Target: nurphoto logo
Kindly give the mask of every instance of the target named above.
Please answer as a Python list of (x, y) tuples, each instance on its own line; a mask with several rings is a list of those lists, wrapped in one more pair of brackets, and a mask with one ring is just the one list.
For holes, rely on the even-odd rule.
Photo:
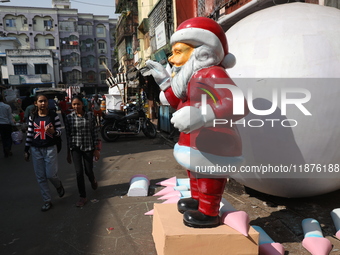
[[(250, 87), (247, 92), (247, 98), (246, 96), (249, 112), (255, 115), (260, 116), (267, 116), (274, 113), (278, 108), (281, 109), (281, 115), (284, 116), (287, 114), (287, 105), (293, 105), (299, 110), (306, 116), (310, 116), (312, 115), (304, 105), (305, 103), (309, 102), (311, 98), (311, 94), (309, 90), (302, 88), (283, 88), (279, 89), (275, 88), (272, 89), (272, 104), (270, 109), (261, 110), (254, 107), (253, 102), (253, 91)], [(228, 125), (240, 125), (254, 127), (262, 127), (266, 121), (270, 123), (273, 128), (278, 121), (283, 127), (294, 127), (298, 124), (297, 120), (293, 119), (286, 119), (282, 120), (278, 119), (251, 119), (246, 121), (243, 119), (233, 122), (232, 120), (222, 119), (214, 119), (213, 126), (230, 123)], [(244, 115), (245, 113), (244, 100), (245, 96), (240, 88), (236, 86), (228, 84), (215, 84), (214, 87), (217, 88), (224, 88), (228, 89), (231, 93), (233, 98), (233, 115)], [(202, 93), (201, 98), (201, 111), (202, 115), (207, 115), (207, 95)], [(287, 94), (294, 94), (300, 94), (303, 96), (300, 98), (289, 98)], [(278, 103), (280, 97), (280, 106)]]

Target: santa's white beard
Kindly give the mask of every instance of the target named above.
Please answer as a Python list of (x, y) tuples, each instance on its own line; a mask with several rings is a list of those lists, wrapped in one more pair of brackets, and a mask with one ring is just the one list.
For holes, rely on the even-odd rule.
[(175, 74), (171, 81), (171, 86), (174, 93), (176, 97), (181, 99), (185, 97), (186, 95), (187, 84), (189, 80), (194, 72), (194, 59), (193, 54), (192, 54), (188, 61), (182, 66), (180, 67), (175, 67), (175, 65), (172, 69), (172, 73), (176, 73)]
[(172, 73), (176, 73), (175, 74), (171, 81), (171, 86), (174, 93), (176, 97), (182, 99), (186, 97), (187, 93), (187, 86), (189, 81), (194, 73), (202, 68), (206, 68), (210, 66), (218, 64), (220, 62), (217, 58), (208, 47), (202, 46), (194, 49), (189, 59), (183, 66), (179, 67), (172, 66)]

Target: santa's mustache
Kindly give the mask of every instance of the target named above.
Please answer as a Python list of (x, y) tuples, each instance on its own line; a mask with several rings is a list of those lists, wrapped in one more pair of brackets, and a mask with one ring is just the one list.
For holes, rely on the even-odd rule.
[(173, 66), (172, 69), (172, 74), (177, 74), (182, 68), (182, 66), (178, 67), (179, 66)]

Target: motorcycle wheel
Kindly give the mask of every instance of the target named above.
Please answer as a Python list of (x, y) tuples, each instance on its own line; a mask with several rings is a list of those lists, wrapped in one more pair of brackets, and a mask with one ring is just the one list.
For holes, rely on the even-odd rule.
[(101, 135), (104, 140), (108, 142), (112, 142), (116, 141), (119, 137), (119, 135), (115, 134), (107, 134), (108, 131), (117, 131), (117, 129), (115, 125), (114, 126), (115, 122), (109, 122), (111, 123), (106, 123), (101, 129)]
[(144, 124), (144, 126), (142, 130), (145, 136), (151, 139), (155, 138), (157, 135), (157, 131), (155, 125), (148, 119), (147, 118)]

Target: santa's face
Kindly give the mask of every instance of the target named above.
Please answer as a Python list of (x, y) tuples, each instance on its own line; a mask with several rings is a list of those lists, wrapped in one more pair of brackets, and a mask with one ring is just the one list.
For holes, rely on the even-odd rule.
[(178, 98), (185, 97), (186, 93), (187, 84), (190, 78), (194, 71), (194, 62), (195, 60), (194, 55), (195, 49), (191, 46), (187, 44), (183, 43), (177, 43), (172, 46), (172, 51), (173, 55), (168, 59), (172, 65), (172, 75), (171, 84), (173, 91)]
[(172, 47), (172, 54), (168, 59), (168, 60), (173, 66), (178, 67), (179, 67), (185, 64), (189, 59), (194, 49), (195, 48), (187, 44), (178, 42), (180, 43), (175, 43)]
[(216, 59), (216, 56), (209, 46), (203, 45), (199, 46), (195, 48), (190, 45), (183, 43), (177, 43), (172, 46), (172, 50), (173, 54), (168, 60), (172, 65), (172, 73), (171, 86), (177, 98), (184, 98), (186, 95), (187, 85), (193, 73), (203, 68), (218, 64), (221, 60)]

